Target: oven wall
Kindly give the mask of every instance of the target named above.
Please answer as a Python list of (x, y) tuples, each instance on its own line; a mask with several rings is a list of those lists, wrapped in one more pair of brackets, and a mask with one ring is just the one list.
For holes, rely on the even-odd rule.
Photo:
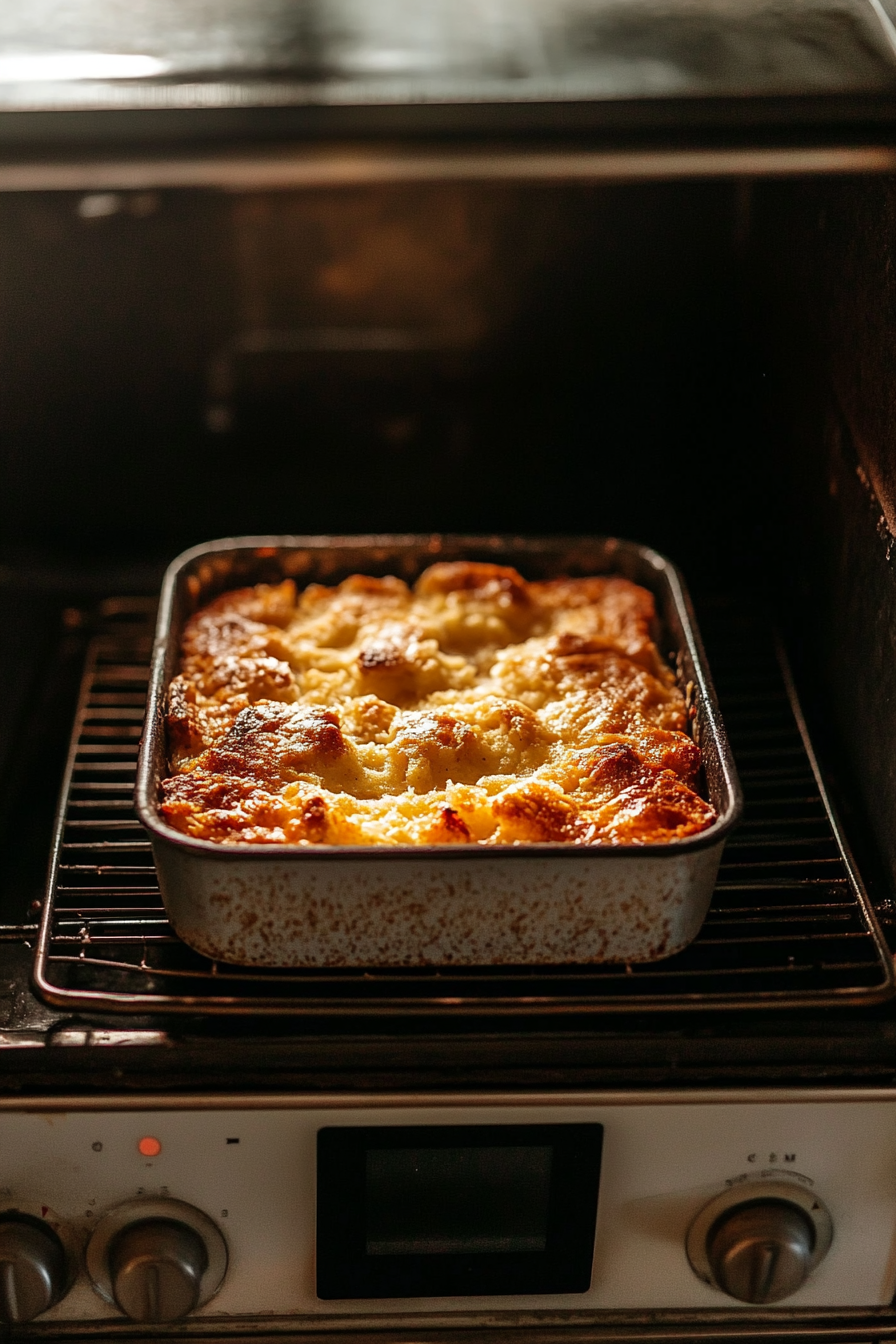
[(241, 195), (190, 192), (0, 197), (0, 443), (6, 464), (0, 530), (13, 550), (87, 554), (153, 553), (162, 561), (187, 544), (239, 532), (408, 530), (609, 531), (653, 542), (700, 576), (753, 555), (763, 511), (749, 506), (756, 484), (748, 425), (751, 400), (736, 308), (738, 255), (744, 244), (744, 192), (734, 183), (561, 187), (429, 184)]
[(780, 589), (788, 594), (791, 623), (801, 645), (805, 684), (818, 690), (821, 713), (829, 712), (853, 788), (856, 784), (891, 879), (896, 881), (896, 426), (896, 180), (883, 177), (765, 183), (754, 195), (750, 286), (762, 301), (754, 311), (754, 329), (768, 382), (767, 432), (776, 452), (790, 463), (790, 485), (782, 503), (778, 560)]

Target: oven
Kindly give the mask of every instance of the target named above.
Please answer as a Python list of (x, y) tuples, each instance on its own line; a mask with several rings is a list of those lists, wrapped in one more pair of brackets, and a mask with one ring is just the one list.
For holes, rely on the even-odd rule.
[[(241, 6), (233, 0), (212, 24), (198, 5), (121, 13), (83, 4), (55, 21), (45, 4), (13, 19), (0, 54), (0, 688), (0, 1313), (13, 1338), (274, 1339), (431, 1344), (713, 1339), (866, 1341), (896, 1337), (896, 905), (896, 618), (893, 348), (896, 343), (896, 30), (886, 3), (573, 6)], [(706, 923), (691, 946), (664, 960), (618, 965), (243, 969), (191, 951), (169, 925), (133, 795), (162, 571), (180, 549), (218, 537), (275, 534), (620, 535), (668, 553), (688, 582), (745, 796), (744, 819), (728, 841)]]

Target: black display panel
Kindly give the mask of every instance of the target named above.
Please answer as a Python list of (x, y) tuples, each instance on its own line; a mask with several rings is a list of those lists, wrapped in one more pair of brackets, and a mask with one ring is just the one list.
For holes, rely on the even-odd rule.
[(317, 1293), (322, 1299), (566, 1293), (587, 1291), (590, 1285), (600, 1170), (602, 1126), (593, 1124), (327, 1128), (318, 1132)]

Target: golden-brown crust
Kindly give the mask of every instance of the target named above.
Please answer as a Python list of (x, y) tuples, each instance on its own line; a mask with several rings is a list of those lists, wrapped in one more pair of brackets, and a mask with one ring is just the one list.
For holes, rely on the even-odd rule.
[(415, 593), (421, 597), (428, 597), (436, 594), (463, 593), (475, 594), (481, 600), (526, 607), (530, 604), (530, 588), (515, 569), (490, 563), (462, 561), (458, 562), (440, 562), (429, 567), (420, 577), (415, 585)]
[(655, 608), (650, 593), (619, 577), (566, 578), (529, 584), (513, 569), (485, 562), (436, 563), (422, 574), (412, 590), (398, 578), (355, 575), (333, 588), (313, 584), (298, 595), (291, 581), (226, 592), (193, 616), (183, 634), (181, 668), (169, 690), (168, 723), (171, 775), (162, 786), (162, 813), (172, 825), (191, 836), (223, 842), (326, 844), (651, 844), (682, 838), (710, 826), (716, 814), (699, 793), (700, 751), (686, 733), (685, 702), (653, 639)]

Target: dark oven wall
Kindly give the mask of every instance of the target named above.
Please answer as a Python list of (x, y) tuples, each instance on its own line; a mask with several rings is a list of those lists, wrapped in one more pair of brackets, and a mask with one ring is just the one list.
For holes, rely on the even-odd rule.
[(749, 193), (736, 182), (558, 186), (429, 183), (244, 195), (191, 191), (0, 196), (0, 436), (4, 465), (0, 528), (10, 555), (170, 557), (184, 545), (235, 532), (402, 530), (608, 531), (652, 542), (700, 574), (751, 563), (767, 520), (755, 467), (756, 376), (743, 347), (738, 276), (749, 223)]
[(781, 500), (777, 555), (778, 588), (787, 596), (792, 645), (801, 662), (804, 694), (816, 697), (818, 730), (836, 742), (847, 788), (868, 819), (891, 880), (896, 880), (896, 436), (896, 268), (896, 183), (890, 176), (766, 183), (754, 195), (749, 288), (760, 299), (754, 310), (755, 347), (768, 387), (765, 428), (773, 454), (788, 462), (788, 483)]

